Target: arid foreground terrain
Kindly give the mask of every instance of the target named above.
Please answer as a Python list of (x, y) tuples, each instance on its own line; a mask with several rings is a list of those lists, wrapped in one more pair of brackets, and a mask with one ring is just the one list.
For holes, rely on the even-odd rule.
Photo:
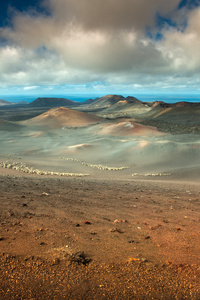
[(0, 299), (181, 299), (200, 300), (200, 157), (199, 120), (200, 108), (199, 104), (181, 103), (170, 105), (161, 102), (143, 103), (134, 98), (110, 95), (94, 100), (90, 100), (83, 104), (76, 105), (68, 100), (59, 100), (62, 107), (55, 107), (56, 99), (38, 99), (26, 106), (7, 106), (0, 108), (0, 280)]

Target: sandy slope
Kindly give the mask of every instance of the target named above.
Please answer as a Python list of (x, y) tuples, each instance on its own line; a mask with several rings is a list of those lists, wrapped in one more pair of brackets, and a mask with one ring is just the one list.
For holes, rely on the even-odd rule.
[(100, 117), (89, 114), (82, 112), (77, 111), (62, 107), (58, 107), (58, 108), (48, 110), (48, 111), (34, 118), (22, 122), (22, 124), (28, 125), (43, 126), (47, 126), (52, 129), (57, 128), (61, 128), (65, 126), (69, 126), (76, 127), (89, 125), (104, 121), (104, 119)]
[(128, 119), (124, 119), (123, 121), (113, 122), (107, 123), (103, 125), (101, 130), (98, 132), (102, 135), (122, 136), (160, 136), (165, 135), (165, 133), (159, 132), (157, 128), (152, 126), (147, 126), (139, 124)]

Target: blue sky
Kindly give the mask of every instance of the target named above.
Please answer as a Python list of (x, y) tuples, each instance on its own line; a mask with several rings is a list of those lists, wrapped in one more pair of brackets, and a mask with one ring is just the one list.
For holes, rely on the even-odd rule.
[(120, 94), (124, 95), (155, 94), (172, 94), (177, 95), (192, 94), (200, 94), (200, 0), (111, 0), (34, 0), (23, 1), (19, 0), (7, 1), (3, 0), (0, 4), (0, 99), (5, 95), (91, 95)]

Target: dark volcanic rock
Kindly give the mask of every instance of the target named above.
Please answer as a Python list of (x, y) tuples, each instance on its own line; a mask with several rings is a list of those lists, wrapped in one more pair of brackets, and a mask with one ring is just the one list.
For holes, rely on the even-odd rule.
[(126, 99), (127, 102), (131, 104), (138, 104), (142, 103), (140, 100), (134, 97), (130, 96), (129, 95)]
[(37, 98), (37, 99), (30, 103), (29, 106), (34, 107), (50, 107), (52, 108), (60, 106), (64, 106), (68, 107), (71, 106), (75, 106), (76, 104), (77, 103), (73, 101), (68, 99), (62, 98)]

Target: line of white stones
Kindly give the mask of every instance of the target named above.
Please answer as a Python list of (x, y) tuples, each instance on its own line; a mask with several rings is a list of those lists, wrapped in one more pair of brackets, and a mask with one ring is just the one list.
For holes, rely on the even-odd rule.
[(32, 167), (30, 168), (23, 163), (15, 162), (4, 161), (0, 161), (0, 167), (7, 168), (7, 169), (11, 169), (19, 171), (26, 173), (32, 174), (43, 175), (48, 175), (65, 176), (73, 176), (78, 177), (87, 176), (90, 174), (75, 173), (61, 172), (47, 171), (43, 171), (36, 169), (32, 168)]
[(125, 169), (129, 169), (129, 167), (111, 167), (100, 165), (90, 164), (77, 159), (62, 157), (63, 160), (70, 161), (80, 162), (82, 165), (87, 166), (94, 168), (96, 168), (102, 170), (116, 171), (120, 171)]

